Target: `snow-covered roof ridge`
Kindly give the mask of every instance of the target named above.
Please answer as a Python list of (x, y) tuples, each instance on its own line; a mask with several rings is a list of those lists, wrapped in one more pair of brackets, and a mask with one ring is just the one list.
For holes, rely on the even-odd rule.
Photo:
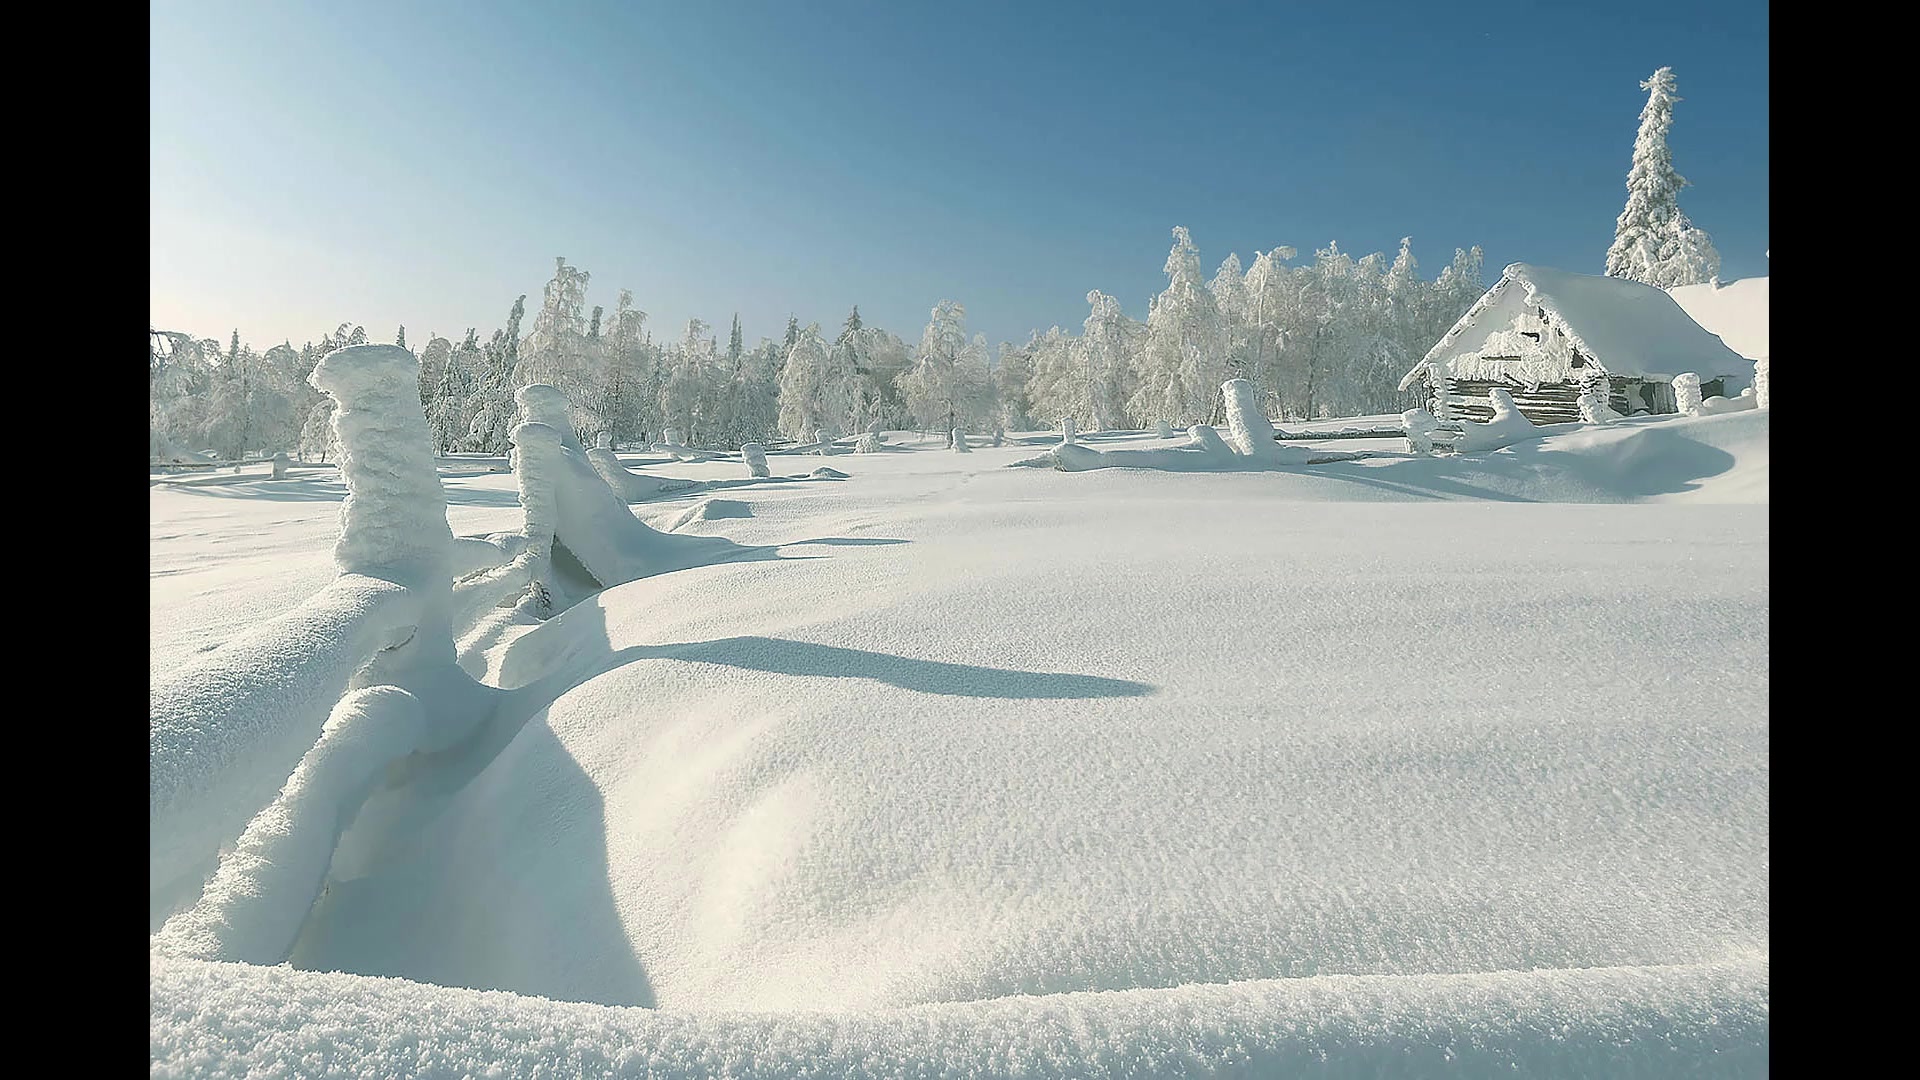
[(1612, 375), (1663, 375), (1691, 371), (1705, 378), (1751, 375), (1751, 363), (1698, 323), (1665, 290), (1626, 279), (1580, 274), (1519, 262), (1507, 265), (1500, 280), (1482, 296), (1422, 359), (1408, 379), (1435, 360), (1450, 355), (1449, 350), (1501, 296), (1517, 284), (1525, 290), (1526, 304), (1549, 312), (1571, 345)]

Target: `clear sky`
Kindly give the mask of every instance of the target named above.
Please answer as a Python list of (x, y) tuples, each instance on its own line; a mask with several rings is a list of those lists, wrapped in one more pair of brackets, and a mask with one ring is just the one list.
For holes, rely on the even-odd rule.
[(1513, 260), (1599, 274), (1615, 224), (1648, 73), (1672, 65), (1681, 98), (1670, 140), (1689, 218), (1715, 238), (1726, 280), (1769, 272), (1769, 39), (1767, 3), (1621, 0), (1585, 4), (1509, 2), (1087, 3), (752, 2), (170, 2), (151, 6), (151, 318), (156, 327), (265, 345), (312, 340), (346, 320), (384, 341), (404, 322), (410, 343), (502, 326), (515, 295), (536, 306), (557, 255), (592, 274), (588, 303), (613, 307), (619, 288), (631, 289), (656, 338), (676, 338), (690, 316), (725, 328), (737, 310), (749, 341), (781, 333), (789, 311), (833, 331), (856, 302), (864, 318), (915, 342), (934, 302), (952, 297), (994, 344), (1054, 325), (1078, 329), (1089, 288), (1110, 292), (1138, 319), (1159, 287), (1172, 225), (1190, 227), (1209, 277), (1222, 258), (1283, 245), (1392, 253), (1405, 234), (1430, 279), (1460, 246), (1483, 245), (1489, 282)]

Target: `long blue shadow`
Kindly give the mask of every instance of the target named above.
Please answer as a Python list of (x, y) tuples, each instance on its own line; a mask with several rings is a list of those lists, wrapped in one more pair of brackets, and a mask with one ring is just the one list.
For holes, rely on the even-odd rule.
[(1082, 699), (1144, 696), (1153, 693), (1153, 686), (1133, 681), (1067, 673), (1021, 671), (916, 659), (897, 655), (758, 636), (743, 636), (700, 642), (628, 647), (615, 652), (607, 669), (632, 660), (668, 658), (723, 665), (778, 674), (870, 679), (903, 689), (957, 697), (1015, 699)]

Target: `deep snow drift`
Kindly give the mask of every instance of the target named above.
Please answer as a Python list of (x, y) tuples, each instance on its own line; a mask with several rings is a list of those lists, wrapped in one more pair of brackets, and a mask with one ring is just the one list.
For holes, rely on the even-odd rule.
[[(894, 453), (853, 456), (840, 483), (769, 483), (660, 505), (653, 524), (779, 555), (653, 574), (491, 639), (482, 666), (500, 687), (555, 687), (523, 725), (415, 770), (350, 828), (292, 950), (293, 970), (153, 958), (151, 1022), (156, 1076), (330, 1069), (359, 1074), (903, 1075), (1272, 1074), (1750, 1074), (1766, 1064), (1768, 917), (1767, 412), (1620, 421), (1448, 459), (1399, 454), (1400, 440), (1359, 441), (1374, 457), (1278, 471), (1008, 470), (1033, 444), (944, 453), (945, 439), (890, 433)], [(181, 582), (221, 566), (220, 537), (271, 527), (297, 536), (338, 503), (239, 498), (254, 514), (199, 515), (211, 489), (154, 490), (155, 656), (175, 654), (161, 610), (208, 594)], [(514, 476), (449, 482), (457, 533), (519, 528)], [(324, 541), (223, 579), (234, 601), (326, 555)], [(738, 478), (739, 461), (674, 465), (692, 479)], [(1102, 443), (1154, 447), (1148, 433)]]

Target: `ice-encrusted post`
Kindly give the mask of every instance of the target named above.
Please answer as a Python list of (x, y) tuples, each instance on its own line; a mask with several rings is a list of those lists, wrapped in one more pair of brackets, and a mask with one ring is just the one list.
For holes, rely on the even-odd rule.
[(750, 477), (761, 478), (771, 477), (770, 471), (766, 457), (764, 445), (756, 443), (748, 443), (742, 445), (741, 449), (743, 457), (749, 469)]
[(1173, 427), (1169, 421), (1162, 419), (1157, 422), (1156, 429), (1156, 436), (1161, 439), (1168, 439), (1175, 437), (1175, 432)]
[(1228, 440), (1236, 452), (1246, 457), (1275, 457), (1281, 449), (1275, 439), (1275, 428), (1259, 408), (1256, 387), (1247, 379), (1234, 379), (1223, 383), (1222, 389), (1229, 426)]
[(1769, 366), (1770, 356), (1763, 356), (1756, 359), (1753, 386), (1756, 408), (1763, 409), (1769, 408)]
[(1438, 426), (1438, 421), (1431, 413), (1424, 409), (1414, 408), (1401, 413), (1402, 427), (1406, 437), (1407, 452), (1418, 455), (1430, 455), (1433, 451), (1432, 433)]
[(957, 428), (952, 430), (951, 437), (952, 449), (957, 453), (971, 453), (963, 430)]
[(357, 573), (413, 587), (447, 587), (451, 579), (451, 534), (444, 491), (440, 482), (424, 415), (419, 405), (417, 361), (409, 351), (389, 344), (350, 346), (323, 358), (310, 376), (310, 382), (337, 402), (331, 420), (340, 448), (340, 471), (348, 491), (341, 510), (342, 533), (335, 547), (335, 558), (341, 573)]
[(1076, 423), (1074, 417), (1066, 416), (1061, 419), (1062, 436), (1061, 445), (1074, 445), (1076, 441)]
[(521, 421), (545, 425), (552, 429), (560, 439), (562, 446), (578, 455), (584, 456), (584, 450), (573, 427), (570, 414), (571, 401), (564, 392), (549, 384), (529, 384), (519, 388), (514, 394)]
[(564, 444), (562, 434), (548, 424), (529, 421), (517, 425), (509, 436), (518, 452), (519, 466), (515, 473), (525, 520), (523, 528), (528, 550), (543, 561), (550, 553), (558, 522), (556, 490)]
[(1673, 377), (1672, 382), (1678, 412), (1684, 415), (1699, 415), (1701, 403), (1701, 388), (1698, 373), (1684, 372)]
[(1431, 390), (1432, 413), (1441, 423), (1453, 420), (1452, 403), (1452, 380), (1449, 369), (1450, 361), (1441, 360), (1428, 362), (1428, 379)]
[(340, 472), (348, 490), (341, 509), (342, 532), (333, 553), (342, 574), (359, 574), (405, 586), (419, 595), (423, 609), (414, 640), (401, 650), (412, 663), (452, 662), (453, 647), (447, 613), (451, 598), (453, 540), (447, 517), (447, 506), (418, 389), (418, 362), (412, 353), (395, 345), (371, 344), (338, 349), (321, 360), (309, 377), (310, 384), (333, 398), (336, 404), (331, 421), (339, 447)]

